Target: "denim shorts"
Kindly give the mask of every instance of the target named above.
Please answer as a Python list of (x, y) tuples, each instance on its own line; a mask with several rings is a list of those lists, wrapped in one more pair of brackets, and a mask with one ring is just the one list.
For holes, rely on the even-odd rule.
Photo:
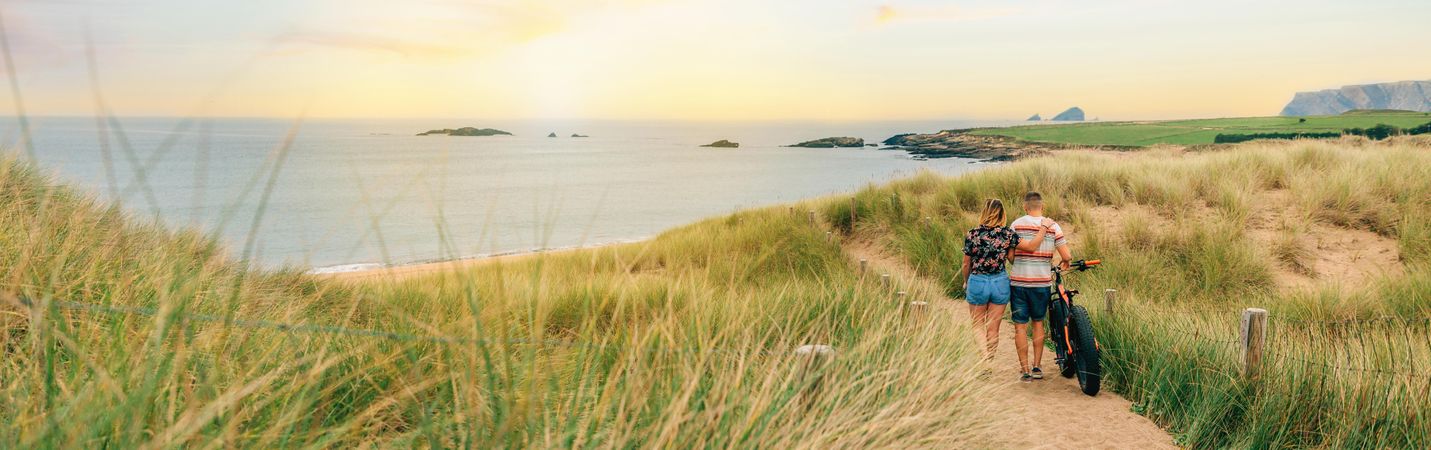
[(1011, 320), (1017, 324), (1027, 324), (1030, 320), (1041, 321), (1046, 317), (1051, 296), (1051, 287), (1022, 287), (1016, 286), (1011, 288)]
[(1004, 305), (1010, 303), (1010, 281), (1005, 271), (993, 274), (973, 274), (969, 276), (966, 299), (969, 304), (978, 306), (987, 304)]

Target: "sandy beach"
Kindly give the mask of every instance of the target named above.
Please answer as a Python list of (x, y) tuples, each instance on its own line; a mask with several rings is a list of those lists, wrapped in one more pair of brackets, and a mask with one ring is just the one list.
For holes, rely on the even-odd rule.
[(399, 279), (436, 274), (446, 272), (454, 272), (491, 264), (516, 262), (550, 256), (647, 241), (643, 240), (615, 242), (595, 245), (525, 252), (511, 253), (433, 262), (377, 267), (343, 271), (314, 273), (315, 276), (332, 279), (348, 281), (362, 281), (380, 279)]

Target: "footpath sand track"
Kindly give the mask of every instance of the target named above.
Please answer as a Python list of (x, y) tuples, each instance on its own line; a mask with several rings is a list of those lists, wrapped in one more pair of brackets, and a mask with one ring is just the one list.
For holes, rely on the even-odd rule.
[[(1093, 398), (1082, 394), (1076, 380), (1059, 377), (1050, 351), (1044, 357), (1045, 379), (1026, 383), (1018, 380), (1019, 366), (1013, 343), (1013, 325), (1006, 321), (1001, 328), (1001, 336), (997, 352), (990, 364), (991, 373), (987, 381), (998, 386), (1014, 419), (1005, 436), (1005, 441), (992, 444), (998, 448), (1088, 449), (1093, 448), (1124, 449), (1176, 449), (1171, 436), (1148, 419), (1132, 412), (1130, 401), (1105, 390)], [(971, 320), (964, 300), (949, 298), (935, 281), (919, 275), (899, 259), (882, 251), (879, 246), (866, 242), (845, 242), (843, 248), (854, 260), (865, 259), (870, 264), (869, 276), (877, 277), (888, 272), (900, 288), (909, 291), (909, 299), (931, 302), (930, 320), (950, 322)], [(983, 340), (981, 332), (978, 337), (961, 335), (960, 339), (976, 339), (982, 344)]]

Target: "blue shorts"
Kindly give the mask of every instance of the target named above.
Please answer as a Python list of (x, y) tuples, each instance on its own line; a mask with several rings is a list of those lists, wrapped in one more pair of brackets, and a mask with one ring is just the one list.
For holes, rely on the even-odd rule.
[(1005, 271), (993, 274), (973, 274), (969, 276), (966, 299), (969, 304), (978, 306), (987, 304), (1004, 305), (1010, 303), (1010, 281)]
[(1011, 320), (1017, 324), (1027, 324), (1030, 320), (1041, 321), (1046, 317), (1051, 296), (1051, 287), (1025, 287), (1013, 286), (1011, 290)]

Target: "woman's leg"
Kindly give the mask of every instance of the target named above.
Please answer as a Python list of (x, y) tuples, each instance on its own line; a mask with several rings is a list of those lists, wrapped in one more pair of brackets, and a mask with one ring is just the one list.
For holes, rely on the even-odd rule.
[(989, 304), (984, 312), (985, 326), (985, 332), (988, 356), (991, 360), (996, 352), (1003, 312), (1006, 306), (997, 304)]
[(977, 331), (984, 328), (986, 325), (986, 318), (990, 305), (986, 303), (981, 305), (969, 304), (969, 310), (973, 325), (973, 329)]

